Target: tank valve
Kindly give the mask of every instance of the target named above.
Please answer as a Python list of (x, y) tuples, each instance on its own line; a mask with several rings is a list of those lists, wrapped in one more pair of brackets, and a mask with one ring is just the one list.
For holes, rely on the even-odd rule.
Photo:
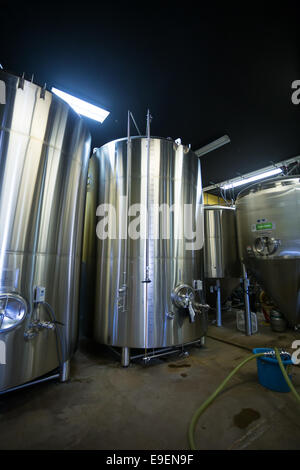
[(30, 340), (37, 336), (38, 335), (38, 331), (35, 327), (31, 327), (29, 328), (24, 332), (24, 336), (25, 340)]
[(171, 295), (172, 300), (176, 307), (179, 308), (188, 309), (190, 317), (191, 322), (195, 322), (195, 315), (196, 315), (193, 304), (194, 304), (195, 294), (194, 289), (190, 286), (186, 284), (181, 284), (177, 286), (176, 286)]
[(166, 313), (167, 318), (171, 320), (174, 320), (175, 316), (176, 315), (172, 312), (170, 311)]
[(195, 320), (195, 312), (192, 305), (192, 303), (190, 300), (188, 308), (189, 309), (189, 313), (191, 321), (192, 322), (196, 321)]
[(37, 323), (37, 327), (40, 329), (51, 329), (51, 330), (55, 329), (55, 324), (49, 321), (40, 321)]
[(194, 304), (195, 310), (200, 313), (201, 313), (205, 312), (203, 313), (209, 312), (207, 311), (211, 309), (211, 306), (208, 304), (202, 304), (197, 302), (195, 303)]
[(24, 337), (27, 341), (32, 339), (39, 334), (39, 330), (44, 329), (54, 330), (56, 325), (52, 322), (48, 321), (34, 320), (29, 326), (27, 330), (26, 329), (24, 333)]

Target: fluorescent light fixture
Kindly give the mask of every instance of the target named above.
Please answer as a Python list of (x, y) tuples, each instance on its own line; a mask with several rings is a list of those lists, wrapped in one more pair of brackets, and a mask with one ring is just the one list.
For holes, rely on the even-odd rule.
[(240, 179), (231, 183), (226, 184), (221, 186), (222, 187), (220, 188), (225, 190), (233, 188), (259, 180), (263, 179), (282, 173), (282, 170), (279, 168), (277, 168), (272, 170), (258, 174), (252, 176), (244, 179)]
[(226, 144), (230, 142), (230, 139), (228, 135), (224, 135), (218, 139), (195, 151), (196, 155), (199, 157), (204, 155)]
[(52, 87), (51, 91), (68, 103), (77, 113), (81, 115), (97, 121), (101, 123), (105, 120), (110, 113), (107, 111), (101, 108), (87, 102), (71, 95), (56, 88)]

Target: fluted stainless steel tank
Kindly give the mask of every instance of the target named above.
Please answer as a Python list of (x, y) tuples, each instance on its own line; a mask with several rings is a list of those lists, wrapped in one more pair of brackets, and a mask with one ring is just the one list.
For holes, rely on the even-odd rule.
[(252, 272), (268, 294), (276, 303), (279, 309), (285, 316), (292, 326), (300, 324), (300, 177), (291, 176), (278, 178), (254, 184), (239, 193), (236, 203), (237, 211), (237, 221), (240, 255), (247, 268)]
[[(76, 346), (78, 327), (78, 302), (82, 236), (87, 171), (90, 148), (90, 136), (81, 118), (62, 100), (33, 83), (0, 70), (0, 227), (0, 340), (4, 353), (0, 359), (0, 392), (34, 380), (57, 368), (61, 362), (66, 366)], [(57, 335), (60, 330), (63, 350), (59, 352), (61, 345)], [(55, 324), (54, 315), (59, 323)]]
[[(106, 239), (97, 239), (97, 255), (96, 280), (94, 286), (96, 297), (94, 317), (94, 336), (99, 342), (114, 346), (136, 348), (156, 348), (182, 344), (199, 339), (205, 335), (207, 326), (205, 309), (201, 309), (203, 272), (203, 200), (200, 161), (189, 148), (176, 144), (172, 139), (136, 137), (129, 142), (125, 139), (113, 141), (96, 150), (91, 161), (98, 165), (99, 184), (94, 189), (97, 193), (97, 228), (98, 238), (109, 218), (116, 221), (116, 229), (105, 227), (110, 233)], [(188, 232), (189, 212), (192, 218), (194, 234)], [(149, 209), (146, 215), (141, 213), (141, 208)], [(190, 243), (195, 235), (195, 244)], [(102, 204), (111, 204), (110, 208)]]

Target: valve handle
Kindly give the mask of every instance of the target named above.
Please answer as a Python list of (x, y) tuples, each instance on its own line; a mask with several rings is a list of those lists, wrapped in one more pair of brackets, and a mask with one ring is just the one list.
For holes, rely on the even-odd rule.
[(192, 323), (195, 321), (195, 313), (194, 309), (192, 305), (192, 302), (190, 301), (188, 306), (190, 318)]

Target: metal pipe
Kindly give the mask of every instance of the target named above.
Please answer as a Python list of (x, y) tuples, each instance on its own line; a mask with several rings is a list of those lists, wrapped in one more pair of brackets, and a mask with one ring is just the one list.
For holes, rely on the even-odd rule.
[(109, 349), (115, 354), (119, 357), (122, 355), (117, 351), (116, 351), (114, 347), (109, 345), (106, 345), (108, 349)]
[(246, 335), (248, 336), (252, 335), (252, 328), (251, 313), (249, 297), (249, 280), (247, 274), (246, 268), (244, 264), (242, 262), (243, 278), (244, 291), (245, 315), (245, 327)]
[(47, 377), (36, 380), (14, 387), (8, 389), (0, 392), (0, 395), (4, 394), (21, 389), (31, 386), (36, 384), (41, 383), (61, 377), (60, 376), (60, 374), (58, 373)]
[[(150, 354), (145, 357), (147, 357), (156, 357), (156, 353), (167, 353), (170, 351), (176, 351), (181, 350), (184, 348), (183, 347), (200, 343), (202, 344), (202, 338), (206, 338), (205, 337), (201, 337), (200, 339), (180, 345), (176, 346), (168, 347), (156, 350), (155, 349), (155, 354)], [(132, 360), (142, 358), (146, 356), (144, 355), (146, 354), (138, 354), (140, 355), (131, 356), (131, 358)]]
[(128, 367), (130, 362), (130, 349), (127, 347), (122, 347), (121, 363), (123, 367)]
[[(124, 367), (128, 367), (130, 360), (134, 360), (146, 357), (150, 358), (154, 357), (158, 357), (157, 354), (160, 356), (167, 354), (170, 352), (177, 352), (181, 350), (186, 346), (193, 345), (199, 343), (204, 346), (205, 342), (205, 336), (200, 338), (200, 339), (186, 343), (182, 345), (175, 346), (163, 348), (155, 350), (155, 354), (150, 354), (145, 356), (145, 353), (132, 356), (130, 356), (130, 348), (126, 347), (123, 347), (120, 354), (113, 346), (107, 345), (108, 348), (119, 357), (121, 357), (121, 362)], [(128, 362), (127, 365), (123, 365), (123, 361)]]
[[(113, 347), (109, 345), (106, 346), (115, 354), (120, 358), (122, 355), (122, 353), (120, 353)], [(130, 360), (133, 360), (141, 358), (145, 356), (145, 353), (141, 354), (135, 355), (134, 356), (130, 356)], [(174, 349), (174, 347), (168, 347), (170, 348), (165, 348), (157, 350), (156, 352), (168, 351)]]
[(231, 142), (231, 141), (228, 135), (225, 135), (221, 137), (200, 148), (197, 150), (195, 150), (196, 155), (199, 157), (200, 157), (210, 152), (215, 150), (220, 147), (226, 144)]
[(123, 230), (125, 236), (124, 241), (124, 246), (123, 269), (123, 285), (121, 279), (119, 279), (119, 293), (120, 291), (120, 282), (122, 285), (121, 289), (123, 298), (122, 301), (122, 309), (124, 313), (126, 311), (127, 303), (127, 276), (128, 268), (127, 264), (128, 258), (128, 216), (129, 208), (131, 197), (131, 183), (132, 147), (130, 129), (130, 119), (131, 113), (132, 112), (128, 111), (127, 134), (127, 167), (126, 190), (126, 204), (124, 218), (125, 230)]
[[(159, 353), (165, 351), (167, 352), (172, 350), (175, 348), (168, 347), (170, 348), (166, 348), (160, 349), (155, 351), (155, 353)], [(133, 360), (145, 357), (145, 356), (144, 352), (143, 354), (135, 355), (136, 356), (131, 356), (132, 361)], [(150, 355), (146, 357), (151, 357), (154, 355), (148, 354)]]
[[(201, 342), (203, 337), (200, 338), (200, 339), (189, 342), (183, 344), (182, 346), (187, 346), (195, 344)], [(181, 346), (175, 346), (179, 348)]]
[(292, 163), (296, 162), (300, 163), (300, 156), (298, 155), (296, 156), (286, 160), (284, 160), (263, 168), (258, 171), (257, 170), (252, 172), (247, 173), (239, 177), (235, 178), (205, 187), (203, 188), (203, 192), (207, 192), (218, 188), (226, 184), (230, 184), (235, 182), (241, 178), (246, 179), (255, 175), (266, 172), (275, 168), (280, 168), (284, 166), (287, 166)]
[(221, 314), (222, 316), (221, 309), (221, 292), (220, 281), (218, 278), (216, 281), (217, 303), (216, 304), (216, 321), (217, 327), (221, 327), (222, 325), (222, 321)]
[(149, 229), (150, 225), (149, 202), (150, 180), (150, 123), (150, 112), (148, 108), (147, 115), (147, 184), (146, 205), (147, 211), (146, 234), (146, 244), (145, 267), (145, 282), (147, 283), (151, 282), (149, 276), (150, 267), (149, 266)]
[(129, 111), (130, 115), (135, 126), (139, 135), (141, 136), (141, 133), (134, 118), (133, 114)]
[(145, 338), (144, 337), (145, 346), (145, 356), (147, 356), (148, 340), (148, 285), (151, 281), (150, 277), (149, 254), (149, 229), (150, 225), (149, 202), (150, 178), (150, 112), (148, 108), (147, 115), (147, 177), (146, 200), (146, 208), (147, 212), (146, 217), (146, 223), (145, 260), (145, 275), (144, 279), (145, 287), (145, 316), (144, 314), (145, 322), (144, 332)]
[(144, 358), (145, 362), (148, 362), (153, 359), (156, 358), (160, 357), (177, 353), (181, 352), (180, 351), (179, 349), (173, 349), (175, 350), (168, 351), (158, 354), (143, 356), (143, 360)]

